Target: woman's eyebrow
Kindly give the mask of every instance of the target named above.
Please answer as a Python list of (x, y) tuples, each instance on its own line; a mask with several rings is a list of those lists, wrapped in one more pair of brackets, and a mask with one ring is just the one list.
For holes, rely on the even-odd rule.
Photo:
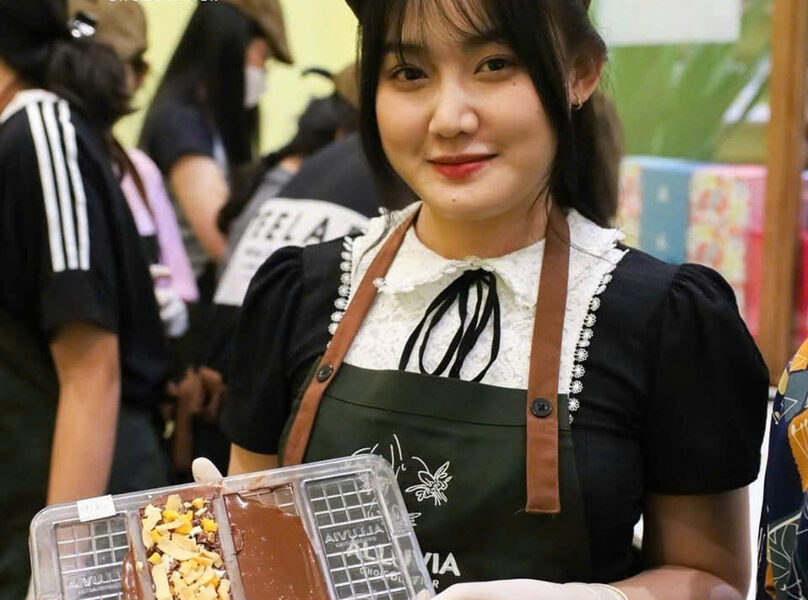
[(462, 46), (473, 49), (493, 43), (505, 43), (505, 37), (501, 31), (492, 29), (492, 30), (470, 33), (464, 33), (462, 39)]
[[(501, 32), (496, 30), (489, 31), (469, 33), (462, 33), (460, 42), (463, 47), (467, 49), (476, 49), (491, 43), (505, 43), (505, 38)], [(416, 54), (425, 55), (429, 53), (428, 47), (421, 43), (404, 41), (389, 40), (384, 44), (384, 53), (406, 54)]]
[(384, 53), (405, 54), (403, 53), (418, 54), (425, 54), (427, 50), (426, 46), (417, 43), (398, 41), (387, 41), (384, 46)]

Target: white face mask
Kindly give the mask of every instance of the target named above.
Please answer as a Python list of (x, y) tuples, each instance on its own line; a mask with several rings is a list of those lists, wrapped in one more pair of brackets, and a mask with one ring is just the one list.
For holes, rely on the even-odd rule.
[(245, 66), (245, 83), (244, 102), (245, 108), (253, 108), (257, 106), (262, 96), (265, 92), (267, 87), (267, 79), (265, 69), (261, 67), (251, 66)]

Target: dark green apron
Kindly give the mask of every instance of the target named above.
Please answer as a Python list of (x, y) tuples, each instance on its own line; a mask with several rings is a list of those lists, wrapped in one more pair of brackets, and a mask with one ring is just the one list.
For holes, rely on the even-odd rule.
[(400, 371), (373, 371), (341, 363), (376, 293), (372, 282), (386, 273), (415, 214), (392, 234), (368, 270), (327, 350), (294, 405), (281, 448), (283, 464), (296, 464), (367, 452), (383, 455), (393, 465), (421, 546), (438, 590), (460, 581), (529, 578), (560, 582), (590, 580), (591, 576), (589, 540), (575, 462), (566, 397), (556, 393), (568, 273), (569, 237), (566, 220), (556, 207), (550, 217), (537, 307), (528, 392), (477, 383)]

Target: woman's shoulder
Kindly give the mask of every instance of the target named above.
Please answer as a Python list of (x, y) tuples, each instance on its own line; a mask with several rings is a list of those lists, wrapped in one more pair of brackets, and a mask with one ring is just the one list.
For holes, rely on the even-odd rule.
[(347, 268), (345, 264), (351, 238), (341, 238), (322, 243), (306, 246), (291, 246), (282, 248), (273, 253), (257, 271), (250, 284), (244, 303), (245, 314), (261, 315), (271, 319), (273, 314), (293, 312), (295, 316), (291, 325), (297, 336), (314, 337), (318, 339), (328, 334), (329, 324), (333, 313), (338, 309), (335, 305), (340, 295), (340, 289), (344, 284), (342, 275)]
[[(50, 177), (62, 167), (69, 173), (75, 168), (79, 170), (83, 179), (92, 178), (104, 178), (109, 170), (108, 155), (99, 135), (86, 121), (78, 110), (74, 110), (66, 99), (45, 89), (27, 89), (17, 93), (0, 115), (0, 161), (6, 169), (12, 170), (15, 178), (40, 179), (48, 173)], [(62, 152), (51, 152), (48, 148), (62, 148)]]
[(717, 331), (732, 331), (734, 335), (749, 336), (740, 314), (733, 289), (719, 273), (708, 267), (692, 263), (678, 264), (666, 263), (640, 250), (621, 246), (624, 255), (612, 272), (608, 284), (599, 298), (599, 327), (608, 327), (607, 322), (613, 323), (615, 334), (635, 337), (645, 348), (660, 343), (661, 329), (675, 322), (678, 327), (690, 329), (696, 334), (705, 332), (707, 328)]
[(682, 265), (664, 262), (641, 250), (621, 244), (617, 246), (624, 252), (623, 258), (613, 272), (613, 286), (618, 287), (623, 294), (634, 295), (645, 300), (661, 299), (668, 291)]
[(214, 131), (203, 110), (192, 103), (173, 98), (165, 98), (156, 101), (147, 114), (142, 131), (139, 145), (154, 161), (162, 171), (167, 172), (179, 156), (190, 154), (212, 155), (214, 143)]
[(696, 300), (713, 301), (726, 304), (727, 308), (737, 309), (734, 291), (721, 274), (711, 268), (704, 265), (691, 263), (675, 264), (662, 261), (639, 249), (624, 247), (625, 254), (613, 274), (613, 281), (623, 295), (633, 296), (653, 304), (653, 300), (661, 301), (689, 296)]
[(17, 93), (0, 114), (0, 140), (13, 147), (14, 142), (27, 142), (31, 144), (38, 139), (46, 140), (52, 137), (60, 139), (68, 132), (75, 136), (76, 125), (83, 123), (71, 109), (67, 101), (54, 93), (43, 89), (27, 89)]

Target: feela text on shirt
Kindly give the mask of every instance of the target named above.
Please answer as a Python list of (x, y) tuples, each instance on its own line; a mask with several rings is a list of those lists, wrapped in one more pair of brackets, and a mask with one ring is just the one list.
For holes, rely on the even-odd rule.
[[(323, 242), (327, 239), (327, 233), (330, 219), (325, 217), (315, 222), (313, 226), (311, 222), (300, 224), (304, 219), (305, 209), (298, 212), (280, 211), (270, 209), (261, 211), (250, 226), (247, 237), (251, 239), (262, 237), (266, 240), (271, 241), (295, 242), (304, 245)], [(307, 226), (307, 229), (299, 230), (303, 226)]]

